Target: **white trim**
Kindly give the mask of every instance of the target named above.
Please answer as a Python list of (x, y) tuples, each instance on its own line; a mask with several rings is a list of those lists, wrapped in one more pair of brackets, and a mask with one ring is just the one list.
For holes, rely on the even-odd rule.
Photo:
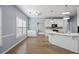
[(1, 37), (7, 37), (11, 36), (16, 35), (16, 33), (12, 33), (10, 34), (4, 35)]
[[(8, 49), (3, 52), (2, 54), (4, 54), (11, 50), (11, 49), (17, 45), (25, 39), (23, 39), (21, 40), (12, 46)], [(27, 37), (28, 36), (24, 37), (27, 38)]]

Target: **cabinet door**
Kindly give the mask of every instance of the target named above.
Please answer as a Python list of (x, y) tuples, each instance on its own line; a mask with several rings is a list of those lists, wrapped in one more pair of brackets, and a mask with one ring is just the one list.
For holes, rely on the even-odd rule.
[(75, 52), (79, 52), (78, 49), (78, 40), (76, 40), (77, 36), (75, 39), (73, 37), (61, 35), (57, 35), (53, 34), (54, 35), (48, 36), (50, 37), (49, 40), (50, 43), (58, 46), (69, 50)]

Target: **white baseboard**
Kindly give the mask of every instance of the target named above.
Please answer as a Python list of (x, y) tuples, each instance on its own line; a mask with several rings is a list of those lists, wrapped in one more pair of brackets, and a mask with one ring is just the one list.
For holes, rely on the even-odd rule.
[(11, 36), (16, 35), (16, 33), (12, 33), (10, 34), (4, 35), (1, 37), (5, 38)]
[[(17, 45), (25, 39), (23, 39), (19, 41), (8, 49), (3, 52), (2, 54), (4, 54), (11, 50), (11, 49)], [(28, 36), (24, 37), (27, 38), (27, 37)]]

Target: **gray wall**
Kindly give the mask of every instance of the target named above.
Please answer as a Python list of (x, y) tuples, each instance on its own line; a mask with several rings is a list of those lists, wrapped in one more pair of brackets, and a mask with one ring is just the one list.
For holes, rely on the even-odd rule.
[[(29, 22), (30, 29), (33, 30), (37, 31), (38, 32), (44, 33), (45, 31), (45, 26), (44, 22), (45, 24), (45, 19), (33, 18), (34, 19), (31, 18)], [(39, 24), (38, 25), (38, 23), (39, 23)]]
[(30, 25), (29, 29), (34, 30), (36, 30), (37, 32), (38, 28), (37, 25), (38, 19), (30, 19), (29, 22), (29, 27)]
[(77, 26), (79, 26), (79, 7), (77, 7)]
[(77, 33), (77, 15), (76, 15), (70, 19), (69, 23), (70, 27), (70, 31), (73, 33)]
[[(0, 6), (2, 9), (2, 46), (0, 48), (0, 53), (4, 52), (5, 51), (11, 47), (19, 41), (25, 38), (27, 36), (25, 35), (21, 36), (23, 37), (16, 38), (16, 18), (17, 16), (22, 18), (23, 19), (28, 21), (28, 17), (25, 15), (14, 6), (10, 6), (6, 5), (7, 6), (3, 5), (5, 6)], [(27, 27), (28, 27), (28, 26), (27, 25)], [(7, 37), (7, 35), (8, 35), (8, 36)]]

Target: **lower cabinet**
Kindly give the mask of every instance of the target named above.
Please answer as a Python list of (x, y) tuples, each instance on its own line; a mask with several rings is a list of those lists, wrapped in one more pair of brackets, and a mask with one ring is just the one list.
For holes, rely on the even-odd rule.
[(74, 37), (70, 36), (58, 35), (55, 34), (47, 36), (50, 38), (48, 39), (50, 43), (58, 46), (69, 50), (74, 52), (79, 53), (79, 40), (78, 39), (79, 37)]

